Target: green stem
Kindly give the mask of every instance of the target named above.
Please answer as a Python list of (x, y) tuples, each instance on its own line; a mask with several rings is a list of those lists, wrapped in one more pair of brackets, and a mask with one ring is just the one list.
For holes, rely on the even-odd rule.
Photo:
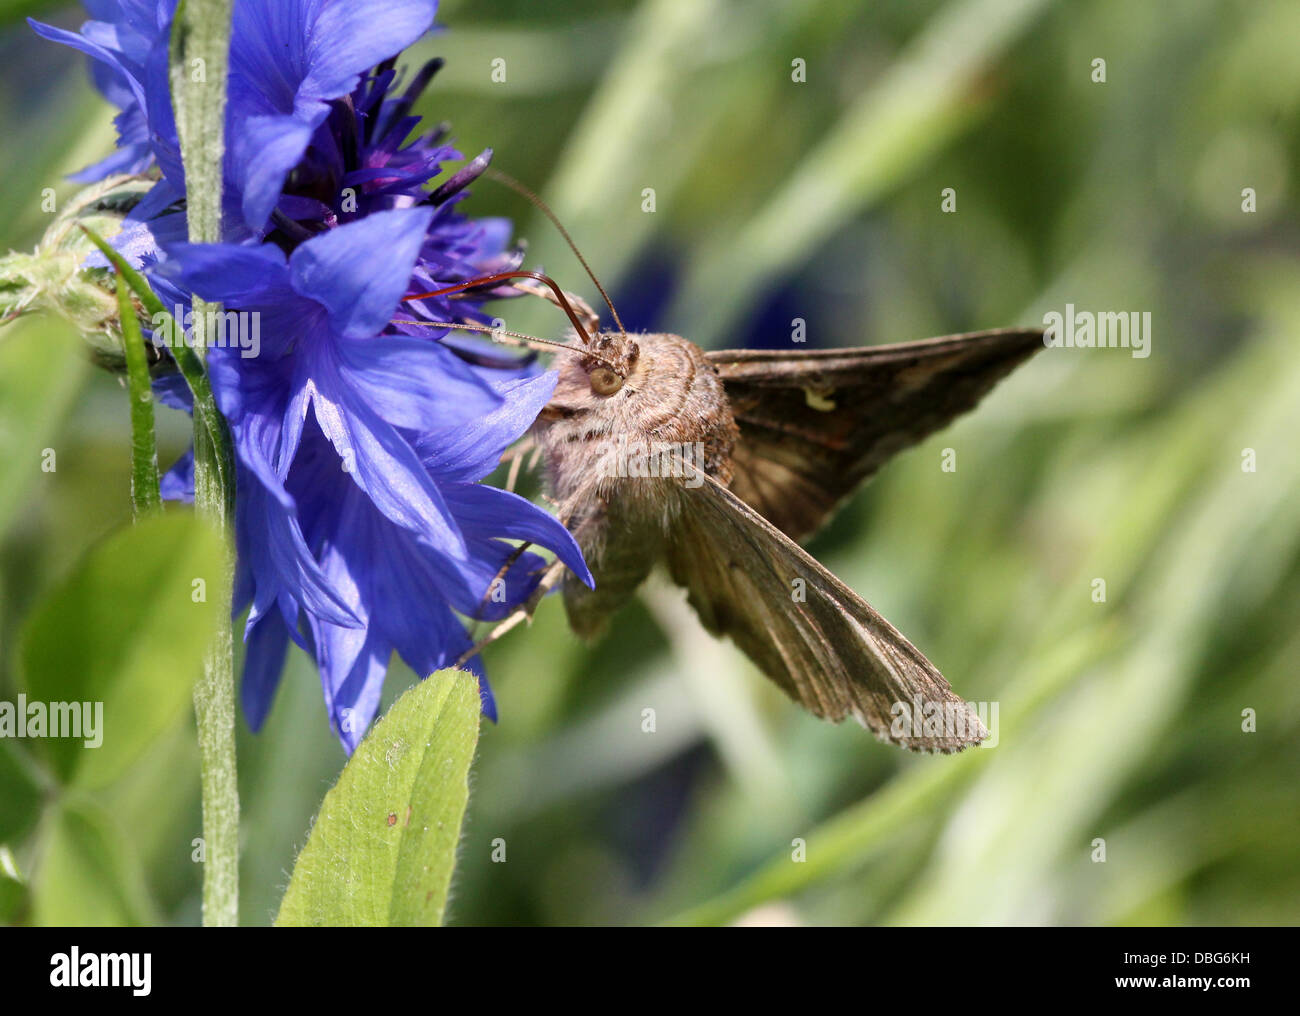
[[(221, 241), (222, 175), (227, 66), (233, 0), (181, 0), (173, 22), (170, 72), (172, 95), (185, 170), (189, 237), (195, 244)], [(233, 636), (229, 620), (224, 618), (205, 658), (203, 674), (194, 692), (199, 741), (205, 853), (202, 920), (206, 926), (232, 926), (238, 924), (238, 835), (239, 805), (235, 751), (235, 697)], [(230, 437), (209, 396), (202, 408), (196, 390), (194, 420), (195, 510), (229, 535), (232, 531), (234, 496)], [(192, 302), (196, 360), (204, 359), (205, 325), (209, 313), (220, 309), (195, 297)], [(233, 584), (233, 554), (228, 552), (221, 593), (226, 602)]]
[[(199, 744), (205, 857), (203, 893), (203, 923), (208, 926), (234, 926), (238, 924), (238, 845), (239, 805), (235, 743), (235, 692), (233, 636), (228, 610), (222, 617), (204, 660), (204, 668), (194, 694)], [(195, 502), (197, 512), (229, 533), (234, 500), (224, 479), (230, 459), (230, 445), (224, 427), (217, 428), (217, 441), (196, 411), (194, 432)], [(233, 585), (233, 557), (228, 543), (219, 602), (228, 603)]]
[(126, 366), (131, 425), (132, 475), (132, 501), (135, 520), (160, 511), (161, 503), (152, 385), (141, 329), (125, 279), (119, 273), (116, 288)]

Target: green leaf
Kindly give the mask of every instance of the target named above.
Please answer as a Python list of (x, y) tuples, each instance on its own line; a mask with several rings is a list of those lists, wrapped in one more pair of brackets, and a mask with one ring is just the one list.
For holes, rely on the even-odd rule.
[(7, 846), (0, 843), (0, 923), (13, 924), (19, 919), (28, 902), (28, 888), (22, 876), (12, 850)]
[(75, 354), (75, 347), (66, 334), (66, 329), (46, 322), (20, 321), (8, 326), (0, 343), (0, 530), (6, 527), (11, 515), (32, 482), (57, 480), (59, 442), (56, 438), (61, 421), (81, 387), (85, 365)]
[(297, 861), (276, 922), (280, 926), (427, 926), (441, 923), (468, 796), (468, 773), (477, 742), (480, 708), (476, 677), (466, 672), (445, 669), (408, 690), (365, 738), (326, 797), (307, 842)]
[(29, 711), (35, 703), (92, 703), (91, 722), (99, 712), (98, 747), (86, 746), (86, 738), (46, 737), (31, 740), (61, 781), (87, 787), (102, 786), (117, 777), (186, 708), (219, 612), (224, 549), (219, 535), (188, 512), (152, 518), (117, 533), (90, 551), (71, 575), (33, 610), (20, 635), (19, 667)]
[(20, 756), (19, 749), (7, 738), (0, 738), (0, 843), (16, 841), (33, 826), (39, 816), (41, 801), (41, 790), (34, 777), (31, 766), (26, 759)]
[(61, 805), (51, 816), (32, 885), (33, 923), (40, 926), (114, 927), (155, 923), (141, 868), (124, 835), (106, 812), (88, 802)]

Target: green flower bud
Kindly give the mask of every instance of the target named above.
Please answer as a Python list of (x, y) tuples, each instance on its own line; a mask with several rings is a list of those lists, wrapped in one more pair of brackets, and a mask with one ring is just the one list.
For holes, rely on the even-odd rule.
[(154, 180), (140, 176), (117, 175), (104, 179), (76, 194), (51, 224), (33, 253), (12, 252), (0, 259), (0, 325), (29, 313), (53, 313), (70, 322), (87, 342), (92, 359), (111, 370), (124, 370), (121, 326), (118, 315), (115, 275), (111, 268), (85, 268), (82, 264), (95, 247), (79, 227), (83, 224), (106, 238), (119, 233), (123, 219), (153, 185)]

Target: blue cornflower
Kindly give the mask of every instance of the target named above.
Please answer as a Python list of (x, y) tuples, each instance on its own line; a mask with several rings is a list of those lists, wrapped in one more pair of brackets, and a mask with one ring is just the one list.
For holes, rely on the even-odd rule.
[(431, 28), (436, 8), (434, 0), (300, 0), (283, 4), (237, 3), (233, 28), (229, 85), (230, 156), (227, 162), (232, 187), (239, 193), (246, 226), (255, 231), (262, 229), (278, 201), (285, 178), (301, 161), (318, 130), (329, 115), (334, 101), (353, 92), (364, 73), (404, 49)]
[[(103, 95), (120, 110), (115, 122), (118, 133), (118, 151), (71, 177), (80, 182), (93, 182), (115, 173), (141, 173), (155, 163), (154, 140), (176, 146), (167, 71), (167, 50), (169, 30), (178, 0), (86, 0), (86, 6), (94, 19), (84, 24), (79, 34), (28, 19), (29, 25), (42, 37), (68, 45), (90, 56), (92, 80)], [(171, 127), (169, 139), (156, 132), (161, 118)]]
[[(436, 12), (435, 0), (235, 0), (232, 19), (226, 119), (225, 196), (227, 240), (263, 234), (289, 172), (298, 166), (336, 102), (350, 95), (368, 71), (391, 58), (430, 29)], [(170, 30), (178, 0), (86, 0), (95, 19), (84, 24), (79, 35), (28, 19), (33, 29), (46, 38), (71, 46), (94, 58), (92, 72), (101, 91), (118, 107), (119, 152), (80, 174), (84, 179), (98, 179), (112, 172), (140, 172), (156, 163), (163, 177), (134, 218), (151, 219), (184, 193), (184, 174), (170, 96), (167, 60)]]
[[(430, 229), (438, 238), (427, 246), (414, 274), (423, 289), (518, 267), (523, 254), (508, 247), (511, 225), (506, 219), (469, 220), (453, 211), (466, 186), (485, 170), (492, 153), (488, 149), (428, 193), (423, 186), (443, 173), (443, 162), (461, 159), (461, 153), (444, 141), (446, 126), (409, 138), (420, 120), (409, 112), (443, 61), (428, 61), (397, 96), (389, 94), (400, 83), (394, 67), (396, 53), (427, 30), (437, 9), (433, 0), (236, 0), (233, 13), (227, 110), (223, 240), (246, 243), (261, 237), (289, 249), (320, 231), (380, 210), (426, 204), (438, 209)], [(174, 209), (185, 189), (168, 83), (167, 46), (177, 0), (88, 0), (88, 8), (100, 19), (86, 23), (78, 35), (30, 20), (41, 35), (92, 55), (92, 70), (107, 96), (119, 105), (119, 155), (131, 154), (121, 165), (115, 156), (82, 172), (87, 178), (157, 165), (163, 176), (128, 217), (113, 243), (137, 268), (154, 263), (164, 245), (187, 238), (185, 214)], [(433, 320), (488, 320), (469, 299), (422, 304), (420, 315)], [(96, 253), (86, 264), (106, 266)]]
[[(214, 392), (231, 429), (236, 453), (236, 613), (248, 608), (242, 700), (251, 727), (259, 729), (269, 709), (291, 639), (316, 657), (332, 727), (351, 752), (376, 711), (387, 663), (394, 650), (420, 675), (454, 662), (472, 648), (461, 617), (490, 620), (504, 616), (535, 590), (545, 561), (510, 541), (549, 548), (587, 583), (592, 579), (570, 534), (549, 514), (514, 494), (482, 485), (505, 449), (529, 428), (554, 387), (554, 376), (439, 331), (391, 323), (403, 296), (519, 266), (507, 220), (470, 220), (455, 207), (490, 159), (490, 150), (439, 182), (445, 162), (461, 158), (444, 140), (445, 128), (412, 136), (419, 121), (409, 110), (440, 64), (427, 63), (398, 94), (394, 57), (433, 22), (433, 0), (235, 0), (227, 117), (223, 244), (185, 244), (184, 216), (173, 208), (185, 187), (166, 85), (166, 44), (176, 0), (89, 3), (96, 17), (78, 36), (37, 25), (37, 31), (94, 55), (120, 107), (121, 168), (156, 165), (162, 176), (114, 243), (150, 271), (151, 283), (166, 303), (187, 306), (189, 292), (258, 317), (260, 348), (252, 358), (239, 346), (214, 346), (207, 356)], [(424, 321), (487, 320), (474, 298), (438, 298), (406, 308)], [(163, 480), (167, 497), (192, 498), (193, 464), (189, 454)], [(190, 410), (189, 392), (174, 375), (155, 383), (162, 400)], [(493, 699), (476, 658), (485, 713), (495, 719)]]
[[(382, 211), (310, 238), (287, 256), (275, 245), (174, 245), (159, 270), (180, 287), (233, 309), (261, 314), (261, 355), (246, 359), (234, 345), (208, 353), (214, 391), (234, 436), (240, 469), (236, 529), (240, 564), (236, 607), (251, 603), (242, 701), (251, 725), (259, 726), (268, 709), (291, 637), (316, 656), (332, 724), (350, 751), (374, 715), (389, 657), (395, 649), (418, 674), (450, 664), (471, 647), (456, 613), (487, 620), (500, 617), (535, 589), (544, 562), (531, 552), (514, 557), (513, 538), (551, 549), (588, 583), (591, 577), (571, 536), (551, 515), (512, 493), (480, 485), (507, 446), (523, 434), (552, 393), (554, 374), (518, 378), (475, 367), (441, 343), (391, 333), (389, 326), (428, 238), (432, 209)], [(192, 480), (188, 458), (168, 477), (167, 493), (184, 494)], [(490, 693), (482, 683), (485, 712), (495, 715)]]

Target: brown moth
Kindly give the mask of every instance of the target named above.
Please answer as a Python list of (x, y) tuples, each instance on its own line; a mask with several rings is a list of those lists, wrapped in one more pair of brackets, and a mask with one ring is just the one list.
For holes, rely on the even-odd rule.
[[(1000, 330), (873, 348), (801, 352), (733, 350), (707, 353), (679, 335), (598, 332), (590, 348), (602, 358), (578, 357), (563, 359), (555, 393), (535, 426), (549, 482), (597, 582), (591, 590), (568, 574), (563, 587), (569, 621), (578, 634), (592, 637), (662, 560), (712, 634), (729, 636), (786, 694), (818, 716), (836, 721), (852, 716), (881, 738), (915, 750), (954, 751), (981, 740), (988, 734), (932, 664), (876, 611), (798, 545), (828, 519), (841, 501), (893, 454), (914, 444), (973, 406), (997, 381), (1043, 345), (1040, 330)], [(924, 733), (917, 707), (948, 719), (941, 732)], [(902, 709), (915, 718), (900, 731), (896, 722)]]
[(994, 330), (886, 346), (824, 351), (703, 350), (679, 335), (602, 331), (594, 311), (539, 272), (507, 272), (406, 299), (412, 300), (515, 279), (515, 287), (545, 297), (566, 310), (579, 342), (557, 345), (574, 355), (559, 360), (557, 388), (532, 429), (561, 519), (572, 531), (596, 580), (591, 590), (558, 563), (549, 568), (533, 598), (479, 645), (492, 640), (531, 614), (542, 595), (562, 579), (567, 616), (577, 634), (592, 638), (633, 593), (661, 561), (711, 633), (729, 636), (787, 695), (816, 715), (837, 722), (851, 716), (882, 739), (913, 750), (955, 752), (989, 736), (983, 725), (930, 661), (872, 607), (800, 547), (883, 462), (969, 411), (1003, 377), (1043, 346), (1042, 330)]

